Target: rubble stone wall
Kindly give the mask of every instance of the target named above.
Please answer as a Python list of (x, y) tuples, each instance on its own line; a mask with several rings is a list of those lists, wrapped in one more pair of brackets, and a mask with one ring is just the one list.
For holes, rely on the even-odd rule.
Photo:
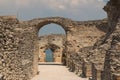
[[(106, 44), (110, 46), (109, 47), (106, 52), (104, 67), (104, 76), (102, 80), (119, 80), (120, 74), (120, 63), (118, 63), (118, 62), (120, 58), (120, 56), (119, 58), (120, 54), (119, 49), (120, 49), (119, 45), (120, 41), (119, 42), (120, 36), (120, 20), (119, 22), (120, 18), (120, 5), (119, 7), (120, 3), (120, 0), (110, 0), (104, 8), (104, 9), (107, 13), (108, 15), (108, 19), (109, 33), (106, 33), (109, 35), (106, 35), (106, 37), (104, 41), (105, 43), (106, 41), (110, 43), (111, 44)], [(116, 76), (116, 78), (112, 77), (115, 76)]]
[[(74, 21), (70, 19), (61, 17), (55, 17), (39, 18), (27, 21), (20, 21), (15, 18), (17, 17), (11, 16), (0, 16), (0, 75), (3, 75), (2, 79), (9, 80), (29, 80), (34, 76), (37, 74), (38, 68), (37, 69), (38, 63), (38, 55), (39, 51), (38, 38), (37, 32), (38, 34), (39, 29), (45, 25), (52, 23), (58, 24), (58, 25), (62, 26), (66, 33), (66, 39), (64, 51), (64, 57), (63, 61), (70, 69), (70, 71), (76, 71), (76, 73), (82, 77), (89, 77), (93, 76), (93, 80), (119, 80), (120, 74), (120, 62), (119, 64), (120, 56), (120, 24), (118, 23), (120, 19), (120, 0), (110, 0), (104, 8), (108, 15), (108, 20), (87, 21), (83, 22), (79, 21)], [(91, 73), (94, 75), (89, 75), (89, 73)]]
[[(29, 80), (34, 76), (37, 74), (38, 68), (37, 69), (38, 64), (38, 60), (39, 54), (38, 56), (39, 51), (39, 47), (38, 40), (39, 42), (38, 36), (38, 32), (41, 27), (50, 23), (54, 23), (62, 26), (63, 28), (66, 32), (66, 39), (64, 52), (65, 52), (63, 61), (73, 69), (71, 70), (76, 70), (75, 63), (76, 65), (75, 61), (77, 61), (74, 55), (78, 52), (81, 48), (89, 46), (93, 46), (94, 44), (97, 40), (98, 39), (107, 32), (107, 28), (106, 26), (107, 22), (105, 20), (91, 21), (82, 22), (78, 21), (73, 21), (70, 19), (59, 17), (40, 18), (31, 20), (29, 21), (20, 21), (15, 18), (16, 17), (6, 16), (1, 16), (0, 19), (0, 30), (1, 28), (0, 37), (0, 74), (2, 74), (6, 80)], [(73, 66), (70, 65), (72, 64)]]
[(60, 62), (61, 64), (62, 61), (62, 57), (64, 47), (65, 48), (64, 44), (65, 46), (65, 40), (66, 42), (65, 36), (66, 38), (65, 34), (51, 34), (49, 35), (40, 36), (39, 39), (39, 57), (40, 55), (39, 59), (40, 57), (40, 62), (46, 62), (46, 58), (45, 60), (46, 56), (45, 50), (49, 48), (52, 50), (53, 50), (53, 60), (54, 58), (53, 62)]
[[(18, 27), (20, 23), (15, 17), (11, 16), (1, 16), (0, 19), (0, 47), (1, 45), (0, 50), (0, 74), (2, 74), (4, 76), (3, 79), (8, 80), (26, 80), (30, 79), (30, 77), (32, 74), (33, 69), (32, 66), (33, 63), (32, 62), (33, 55), (29, 53), (31, 52), (27, 50), (29, 49), (28, 46), (29, 44), (22, 41), (20, 40), (24, 38), (25, 40), (29, 40), (31, 43), (30, 39), (26, 38), (27, 35), (25, 33), (23, 38), (23, 36), (21, 37), (19, 36), (23, 35), (21, 31), (20, 34), (17, 30)], [(25, 32), (28, 34), (30, 33)], [(28, 49), (25, 49), (26, 48)], [(31, 72), (28, 72), (29, 71)]]

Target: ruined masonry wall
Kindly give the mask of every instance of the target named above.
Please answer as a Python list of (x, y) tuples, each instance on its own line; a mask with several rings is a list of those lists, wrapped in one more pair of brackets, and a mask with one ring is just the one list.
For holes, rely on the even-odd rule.
[[(37, 34), (40, 28), (44, 26), (47, 23), (54, 23), (59, 24), (65, 29), (66, 33), (66, 49), (64, 57), (65, 63), (69, 64), (72, 60), (68, 58), (70, 55), (71, 54), (77, 53), (81, 48), (89, 46), (93, 46), (97, 39), (106, 33), (107, 29), (105, 25), (103, 24), (106, 24), (106, 21), (102, 20), (98, 21), (89, 21), (85, 22), (73, 21), (69, 19), (65, 18), (56, 17), (54, 18), (36, 19), (28, 21), (18, 21), (15, 17), (9, 16), (1, 16), (0, 19), (0, 74), (2, 74), (6, 80), (29, 80), (34, 76), (37, 74), (38, 68), (37, 69), (38, 63), (38, 52), (39, 54), (38, 36)], [(71, 59), (75, 59), (75, 56), (74, 58)], [(52, 45), (54, 43), (53, 41)]]
[[(54, 49), (53, 54), (54, 62), (61, 62), (62, 60), (61, 61), (62, 58), (63, 48), (65, 48), (65, 40), (66, 42), (65, 38), (66, 40), (65, 36), (66, 38), (65, 34), (50, 34), (52, 35), (48, 35), (40, 36), (39, 39), (39, 57), (40, 55), (39, 59), (40, 57), (40, 62), (46, 62), (45, 58), (46, 56), (45, 50), (48, 48)], [(53, 45), (57, 47), (55, 47), (51, 46)]]
[(33, 75), (33, 54), (34, 56), (33, 51), (34, 47), (32, 43), (35, 41), (31, 40), (34, 38), (32, 37), (28, 37), (31, 33), (25, 31), (25, 34), (23, 29), (22, 31), (22, 28), (20, 28), (20, 24), (21, 24), (16, 18), (9, 16), (11, 17), (6, 16), (2, 16), (1, 18), (0, 16), (0, 74), (3, 75), (5, 80), (29, 80)]

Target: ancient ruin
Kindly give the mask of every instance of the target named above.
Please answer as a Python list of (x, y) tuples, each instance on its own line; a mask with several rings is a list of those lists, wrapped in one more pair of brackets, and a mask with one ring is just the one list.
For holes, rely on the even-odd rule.
[(66, 38), (64, 37), (67, 37), (63, 34), (53, 34), (49, 35), (41, 36), (39, 38), (39, 54), (40, 62), (47, 62), (46, 59), (46, 55), (45, 50), (50, 48), (53, 52), (53, 62), (58, 62), (62, 63), (62, 57), (63, 49), (65, 48), (65, 44)]
[[(45, 25), (52, 23), (54, 23), (60, 25), (64, 29), (66, 33), (65, 42), (60, 46), (64, 46), (61, 48), (52, 42), (54, 42), (55, 41), (50, 41), (49, 45), (44, 46), (45, 48), (50, 47), (57, 47), (61, 49), (62, 55), (62, 63), (68, 67), (69, 67), (69, 70), (74, 72), (80, 76), (83, 77), (88, 77), (93, 80), (120, 80), (120, 61), (119, 63), (120, 57), (120, 6), (120, 0), (110, 0), (104, 8), (108, 15), (107, 19), (91, 21), (74, 21), (70, 19), (61, 17), (55, 17), (39, 18), (27, 21), (19, 21), (16, 17), (12, 16), (0, 16), (0, 80), (31, 80), (38, 72), (39, 52), (41, 47), (40, 46), (40, 40), (37, 34), (38, 34), (39, 29)], [(60, 59), (56, 59), (57, 62)]]

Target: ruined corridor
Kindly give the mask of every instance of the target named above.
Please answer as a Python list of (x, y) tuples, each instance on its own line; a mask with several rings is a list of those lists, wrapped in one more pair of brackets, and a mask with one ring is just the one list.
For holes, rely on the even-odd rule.
[(76, 73), (71, 72), (67, 69), (70, 69), (65, 66), (59, 64), (55, 65), (56, 64), (52, 65), (39, 65), (39, 72), (40, 70), (39, 75), (35, 76), (32, 80), (89, 80), (87, 78), (83, 78), (79, 77), (79, 75), (74, 74)]
[[(120, 0), (110, 0), (103, 9), (107, 14), (108, 15), (107, 19), (96, 20), (88, 21), (75, 21), (71, 19), (62, 17), (53, 17), (37, 18), (30, 20), (26, 21), (22, 21), (18, 20), (15, 16), (0, 16), (0, 80), (30, 80), (36, 76), (36, 75), (40, 75), (40, 79), (42, 79), (44, 73), (45, 69), (46, 66), (42, 67), (42, 64), (40, 67), (39, 64), (41, 62), (46, 62), (45, 50), (50, 49), (53, 53), (53, 62), (58, 62), (63, 64), (64, 66), (59, 66), (57, 69), (61, 71), (64, 70), (63, 72), (66, 71), (66, 76), (69, 75), (70, 80), (72, 79), (72, 75), (78, 75), (81, 77), (76, 77), (76, 79), (81, 78), (79, 80), (89, 79), (90, 80), (120, 80)], [(62, 27), (65, 31), (65, 36), (57, 35), (52, 35), (40, 37), (38, 37), (38, 32), (42, 27), (52, 23), (56, 24)], [(63, 77), (60, 78), (64, 80)], [(69, 69), (68, 71), (65, 69)], [(46, 65), (49, 66), (50, 68), (50, 65)], [(62, 75), (61, 72), (60, 75)], [(53, 68), (55, 67), (54, 65)]]

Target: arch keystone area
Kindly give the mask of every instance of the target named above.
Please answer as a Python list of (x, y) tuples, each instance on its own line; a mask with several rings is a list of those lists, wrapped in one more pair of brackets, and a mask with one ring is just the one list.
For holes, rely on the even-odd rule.
[[(32, 24), (31, 25), (31, 26), (35, 26), (38, 30), (45, 25), (52, 23), (54, 23), (60, 25), (62, 28), (63, 26), (63, 28), (67, 33), (67, 31), (71, 31), (72, 27), (73, 29), (75, 25), (75, 22), (70, 19), (61, 17), (48, 17), (46, 18), (37, 18), (29, 21), (28, 23)], [(73, 27), (73, 25), (74, 25), (74, 26)]]

